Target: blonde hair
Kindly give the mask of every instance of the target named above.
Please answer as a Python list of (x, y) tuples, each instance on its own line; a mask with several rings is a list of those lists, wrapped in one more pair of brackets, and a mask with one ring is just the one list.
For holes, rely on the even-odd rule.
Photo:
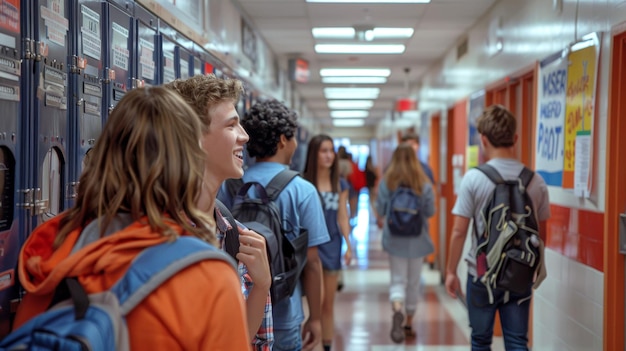
[(211, 109), (221, 102), (230, 101), (234, 104), (236, 104), (244, 90), (242, 82), (236, 79), (221, 79), (210, 73), (210, 75), (196, 75), (187, 79), (178, 79), (165, 85), (165, 87), (175, 91), (191, 106), (202, 120), (203, 133), (208, 133), (212, 117), (211, 114)]
[(101, 237), (117, 213), (129, 213), (135, 221), (144, 217), (153, 231), (172, 239), (180, 235), (171, 225), (181, 226), (186, 232), (212, 243), (216, 242), (214, 220), (197, 207), (198, 195), (202, 186), (206, 155), (200, 145), (201, 123), (196, 113), (174, 92), (162, 87), (136, 88), (126, 94), (112, 112), (94, 148), (81, 176), (75, 204), (61, 221), (60, 230), (54, 245), (59, 246), (71, 231), (85, 227), (91, 221), (98, 219)]
[(409, 145), (404, 143), (401, 144), (394, 150), (390, 164), (385, 172), (384, 177), (385, 182), (390, 191), (394, 191), (399, 185), (410, 187), (416, 194), (421, 195), (424, 184), (430, 182), (417, 158), (414, 149)]

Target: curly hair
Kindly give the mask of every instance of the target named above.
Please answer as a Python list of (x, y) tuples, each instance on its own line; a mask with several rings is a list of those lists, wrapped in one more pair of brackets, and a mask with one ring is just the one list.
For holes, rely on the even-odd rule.
[(281, 134), (286, 136), (287, 140), (293, 138), (297, 130), (297, 114), (275, 99), (271, 99), (255, 103), (251, 108), (244, 116), (241, 123), (248, 134), (250, 139), (247, 145), (247, 150), (250, 157), (264, 158), (274, 156), (276, 153)]
[(207, 75), (196, 75), (187, 79), (178, 79), (165, 85), (166, 88), (176, 91), (194, 110), (201, 118), (203, 126), (203, 132), (208, 133), (212, 117), (211, 112), (212, 108), (224, 101), (231, 101), (236, 104), (244, 90), (242, 82), (236, 79), (224, 79), (218, 78), (212, 74)]

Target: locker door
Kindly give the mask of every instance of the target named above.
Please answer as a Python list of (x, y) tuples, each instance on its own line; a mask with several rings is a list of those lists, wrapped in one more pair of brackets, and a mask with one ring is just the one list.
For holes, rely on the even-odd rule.
[(202, 60), (198, 57), (194, 56), (193, 61), (193, 75), (202, 75), (203, 73), (203, 64)]
[(161, 34), (160, 36), (161, 46), (161, 52), (160, 75), (162, 78), (161, 84), (168, 83), (178, 78), (176, 74), (175, 61), (175, 43), (166, 37)]
[(137, 4), (135, 10), (136, 30), (137, 37), (134, 44), (137, 46), (136, 52), (139, 58), (135, 61), (137, 67), (134, 71), (134, 80), (141, 83), (137, 85), (156, 85), (159, 81), (157, 66), (157, 30), (158, 19), (154, 15), (138, 5)]
[(32, 222), (35, 226), (56, 215), (66, 208), (68, 203), (65, 194), (65, 188), (68, 181), (68, 159), (67, 148), (71, 134), (68, 122), (68, 66), (70, 45), (68, 33), (69, 25), (69, 5), (67, 0), (34, 0), (33, 5), (35, 46), (37, 53), (34, 70), (34, 85), (31, 89), (35, 91), (32, 131), (34, 163), (32, 172), (34, 187), (34, 208)]
[(11, 309), (11, 300), (18, 298), (15, 271), (21, 241), (20, 232), (21, 228), (16, 201), (19, 197), (18, 189), (26, 185), (19, 181), (23, 176), (22, 168), (18, 167), (19, 161), (22, 157), (22, 147), (25, 143), (21, 137), (20, 100), (20, 90), (22, 70), (20, 61), (22, 46), (20, 11), (20, 0), (6, 1), (0, 9), (0, 15), (7, 19), (0, 24), (0, 110), (2, 114), (0, 121), (0, 339), (10, 331)]
[(175, 62), (176, 74), (177, 78), (186, 79), (190, 77), (193, 73), (193, 57), (191, 52), (180, 46), (176, 44), (175, 51)]
[(105, 56), (104, 61), (105, 69), (104, 73), (105, 83), (105, 102), (108, 109), (105, 119), (119, 101), (129, 89), (132, 89), (132, 83), (131, 79), (132, 75), (131, 69), (133, 41), (132, 17), (129, 13), (111, 4), (107, 3), (105, 13), (108, 32), (105, 47)]
[(87, 156), (93, 147), (102, 130), (104, 107), (103, 73), (103, 39), (104, 23), (103, 8), (104, 4), (100, 1), (92, 1), (78, 0), (77, 16), (73, 22), (74, 27), (72, 32), (76, 37), (76, 53), (72, 59), (72, 67), (73, 95), (72, 106), (75, 117), (73, 124), (77, 126), (74, 139), (70, 164), (70, 197), (75, 197), (79, 178), (84, 168)]

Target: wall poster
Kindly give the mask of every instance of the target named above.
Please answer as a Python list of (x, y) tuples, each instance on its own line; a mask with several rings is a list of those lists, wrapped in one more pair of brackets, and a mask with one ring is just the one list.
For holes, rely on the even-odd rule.
[(583, 197), (589, 197), (591, 187), (592, 165), (591, 161), (593, 153), (593, 133), (598, 65), (598, 60), (600, 45), (600, 39), (597, 32), (584, 36), (583, 40), (573, 45), (568, 56), (569, 64), (567, 82), (565, 114), (564, 156), (563, 189), (574, 189), (575, 195)]
[(564, 135), (566, 91), (568, 64), (567, 54), (568, 49), (554, 54), (540, 62), (538, 75), (537, 94), (537, 106), (536, 141), (535, 171), (542, 176), (547, 185), (561, 187), (563, 179), (564, 153)]

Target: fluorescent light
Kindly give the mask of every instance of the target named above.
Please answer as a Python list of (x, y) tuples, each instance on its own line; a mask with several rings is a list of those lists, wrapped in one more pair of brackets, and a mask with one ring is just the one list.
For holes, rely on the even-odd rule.
[(351, 27), (321, 27), (312, 29), (312, 34), (314, 38), (320, 38), (341, 39), (349, 39), (354, 38), (355, 34), (355, 29)]
[(317, 3), (378, 3), (382, 4), (399, 3), (430, 3), (431, 0), (306, 0), (306, 2)]
[(328, 105), (329, 109), (333, 110), (334, 109), (368, 109), (372, 107), (374, 103), (372, 100), (329, 100)]
[(380, 92), (380, 88), (324, 88), (324, 92), (326, 99), (377, 99)]
[(384, 77), (322, 77), (322, 82), (328, 84), (383, 84), (387, 82), (387, 79)]
[(410, 38), (414, 32), (413, 28), (374, 28), (374, 39), (393, 38)]
[(336, 119), (332, 121), (333, 125), (337, 127), (357, 127), (364, 126), (366, 120), (362, 119)]
[[(386, 27), (384, 28), (375, 28), (364, 31), (364, 38), (368, 41), (379, 39), (406, 38), (410, 38), (414, 32), (413, 28), (396, 28)], [(312, 29), (312, 34), (315, 39), (354, 39), (357, 32), (354, 27), (317, 27)]]
[(330, 116), (333, 118), (365, 118), (369, 116), (369, 111), (365, 110), (336, 110), (330, 112)]
[(402, 54), (405, 50), (405, 45), (399, 44), (379, 44), (371, 45), (349, 44), (350, 45), (342, 44), (318, 44), (314, 46), (317, 53), (326, 54)]
[(381, 69), (359, 68), (351, 68), (347, 69), (341, 68), (325, 68), (320, 70), (320, 76), (325, 77), (333, 76), (336, 77), (355, 77), (359, 76), (374, 77), (388, 77), (392, 71), (387, 68)]

